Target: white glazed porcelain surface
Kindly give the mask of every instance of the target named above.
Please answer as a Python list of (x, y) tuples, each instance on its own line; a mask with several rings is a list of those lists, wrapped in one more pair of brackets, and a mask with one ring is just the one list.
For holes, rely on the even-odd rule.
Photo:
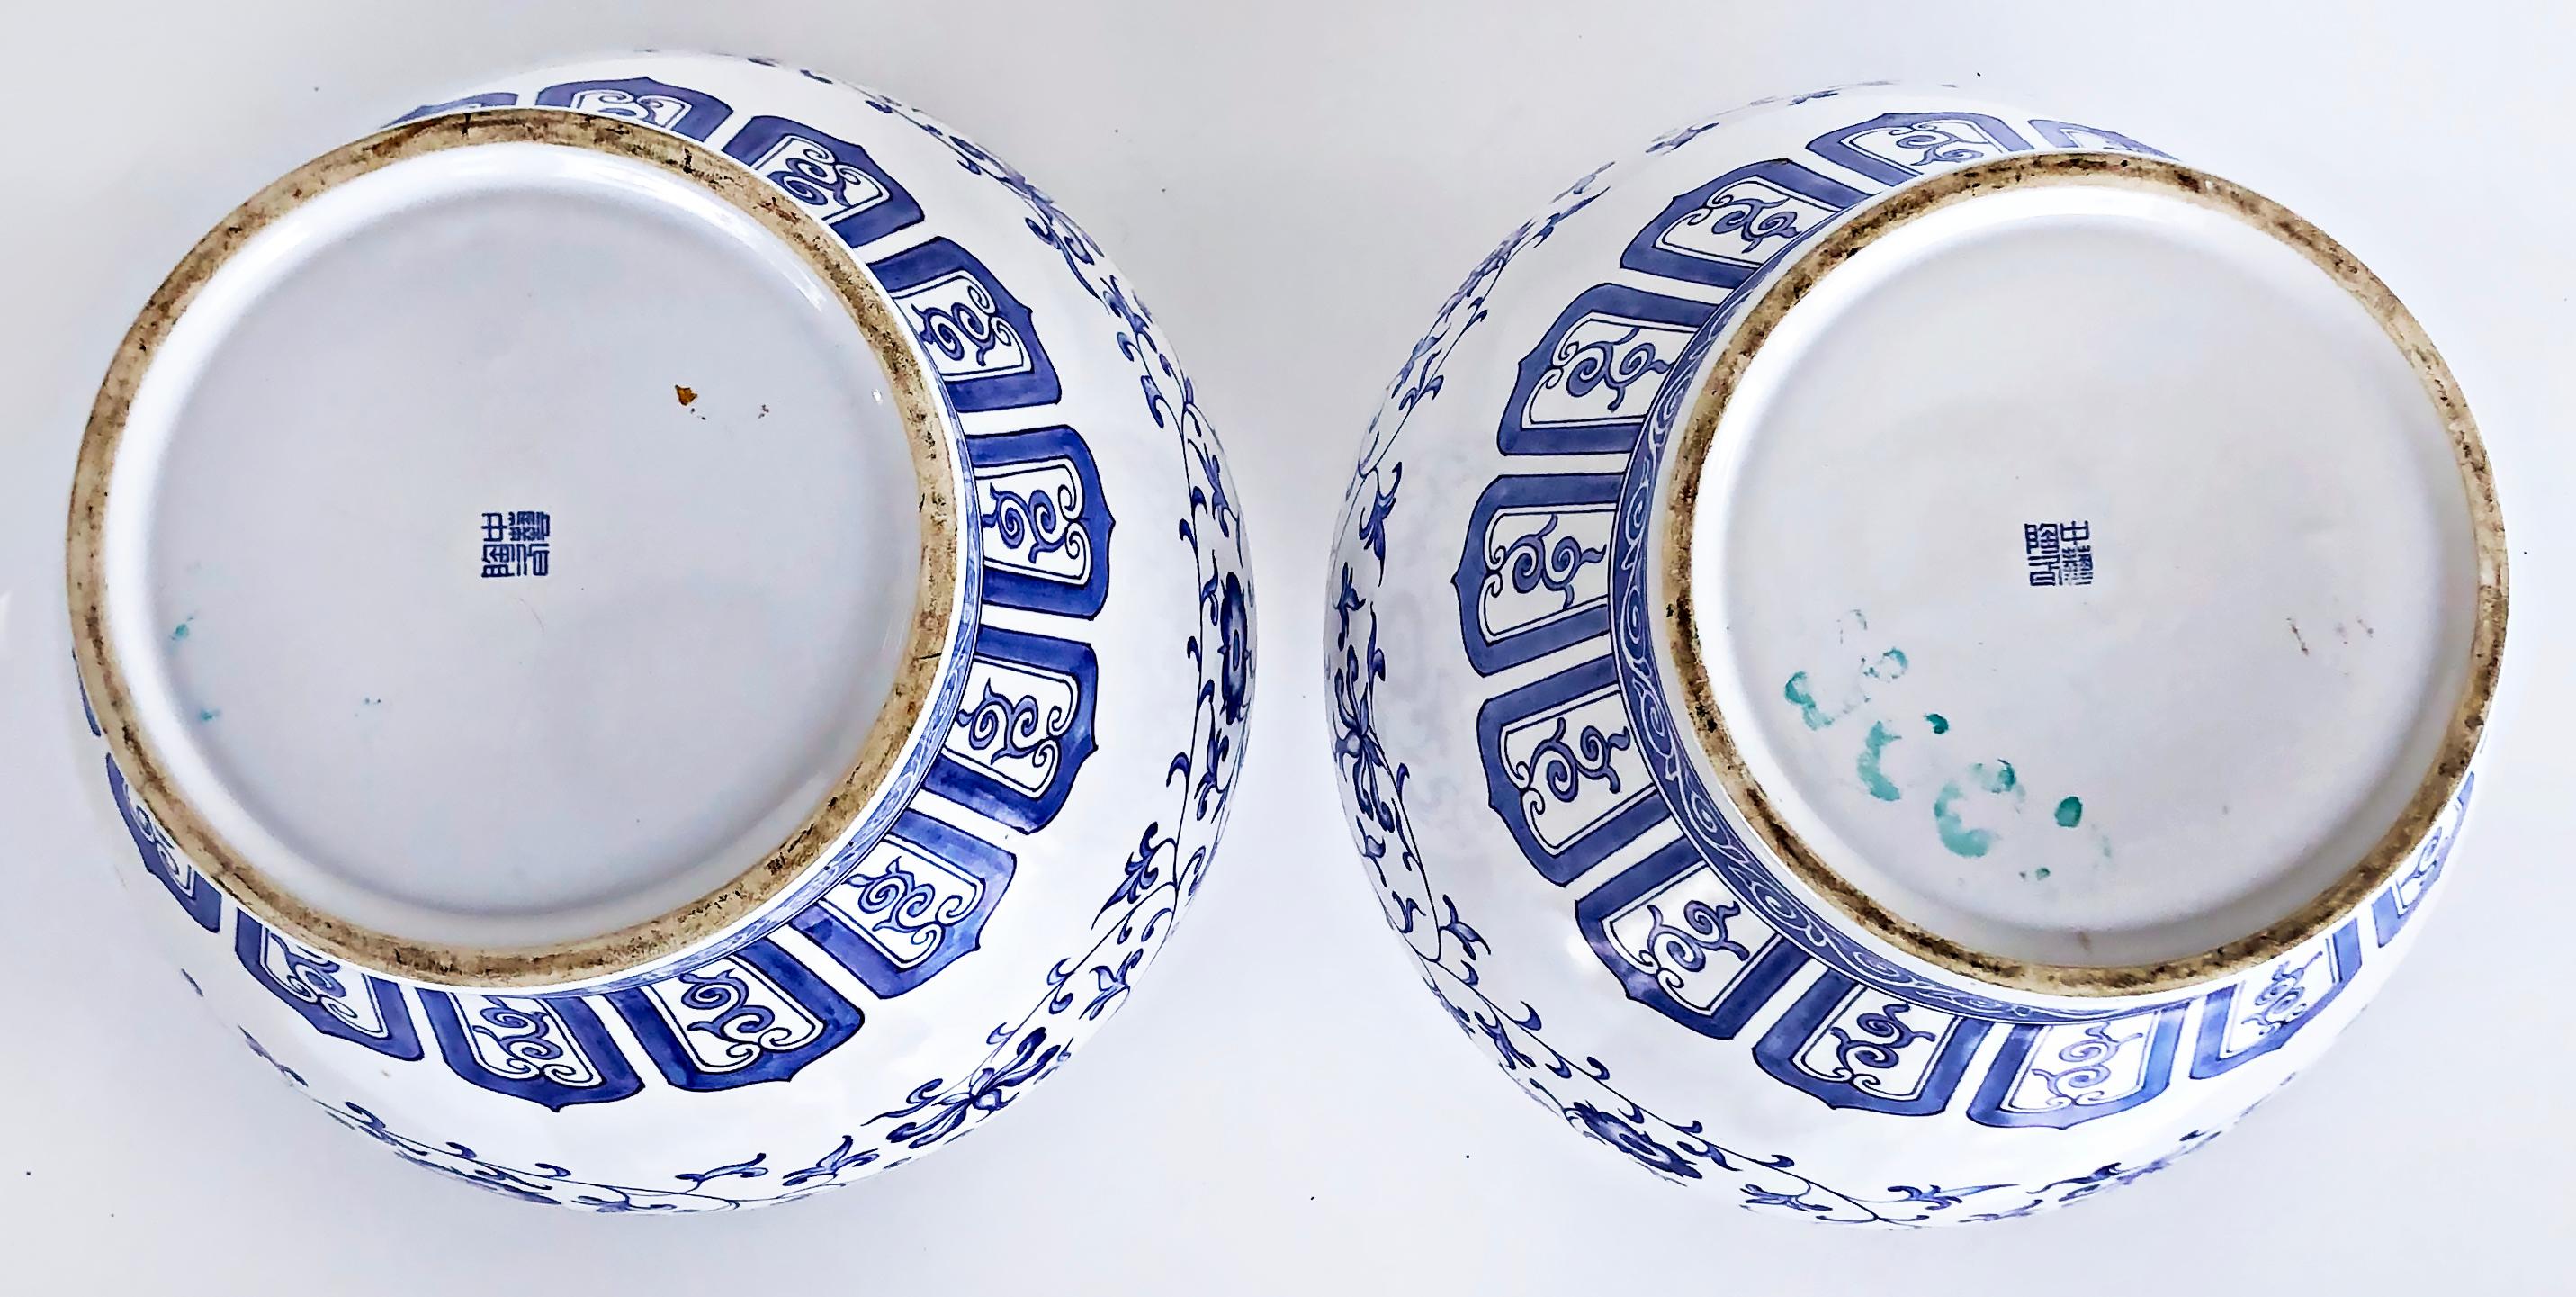
[[(178, 785), (226, 801), (285, 876), (363, 915), (454, 938), (586, 932), (728, 860), (814, 799), (880, 701), (915, 583), (914, 476), (888, 416), (885, 374), (837, 303), (763, 231), (665, 175), (563, 146), (496, 143), (400, 161), (335, 190), (282, 225), (293, 237), (225, 268), (245, 289), (208, 295), (191, 392), (131, 421), (156, 481), (109, 530), (110, 598), (155, 744), (192, 754)], [(967, 489), (964, 635), (940, 671), (946, 719), (905, 754), (921, 785), (878, 832), (835, 845), (817, 876), (703, 957), (581, 990), (494, 993), (420, 984), (305, 947), (224, 895), (179, 851), (97, 742), (90, 755), (133, 841), (133, 888), (195, 988), (277, 1072), (341, 1122), (417, 1162), (512, 1196), (606, 1211), (697, 1211), (796, 1199), (901, 1164), (1006, 1108), (1118, 1008), (1205, 875), (1240, 763), (1252, 668), (1245, 537), (1217, 444), (1154, 322), (1095, 244), (1021, 174), (902, 103), (763, 60), (636, 54), (478, 82), (403, 119), (530, 105), (625, 119), (733, 157), (831, 231), (886, 294), (935, 386)], [(308, 564), (261, 563), (320, 524), (344, 542)], [(370, 296), (419, 307), (404, 320), (369, 312)]]
[[(1907, 1225), (2020, 1217), (2134, 1181), (2209, 1141), (2323, 1049), (2384, 980), (2432, 899), (2476, 780), (2468, 775), (2386, 884), (2303, 940), (2243, 971), (2152, 993), (2096, 996), (2018, 991), (1916, 958), (1790, 875), (1729, 801), (1686, 717), (1660, 635), (1676, 595), (1663, 571), (1676, 444), (1716, 348), (1814, 236), (1921, 178), (2022, 152), (2162, 157), (2131, 136), (1937, 90), (1871, 84), (1770, 101), (1677, 132), (1576, 182), (1478, 265), (1406, 360), (1368, 434), (1329, 571), (1326, 661), (1344, 802), (1371, 886), (1456, 1025), (1558, 1118), (1662, 1175), (1747, 1206), (1822, 1221)], [(1936, 207), (1826, 272), (1750, 362), (1695, 490), (1692, 612), (1719, 706), (1757, 783), (1780, 788), (1787, 823), (1872, 900), (1974, 950), (2067, 965), (2150, 965), (2247, 937), (2321, 892), (2399, 818), (2467, 694), (2480, 571), (2471, 500), (2440, 413), (2379, 323), (2305, 257), (2233, 218), (2154, 190), (2036, 187)]]
[[(2017, 191), (1940, 209), (1892, 232), (1820, 282), (1760, 348), (1718, 425), (1693, 524), (1699, 636), (1726, 645), (1713, 686), (1734, 738), (1801, 838), (1900, 916), (1973, 948), (2052, 963), (2103, 966), (2185, 958), (2283, 918), (2360, 859), (2421, 781), (2464, 681), (2475, 561), (2449, 438), (2415, 371), (2353, 297), (2287, 244), (2175, 195), (2070, 184)], [(2069, 573), (2034, 568), (2023, 526), (2081, 520), (2089, 546)], [(2000, 783), (2008, 756), (2014, 784), (1998, 793), (1957, 769), (1969, 753)]]
[[(214, 277), (163, 342), (124, 429), (105, 554), (118, 656), (180, 788), (231, 842), (302, 899), (375, 929), (450, 942), (538, 946), (644, 921), (723, 885), (800, 821), (857, 749), (894, 676), (920, 571), (914, 476), (882, 368), (830, 289), (744, 213), (649, 164), (550, 144), (514, 143), (426, 153), (334, 187), (264, 230)], [(487, 538), (486, 513), (545, 515), (542, 540)]]

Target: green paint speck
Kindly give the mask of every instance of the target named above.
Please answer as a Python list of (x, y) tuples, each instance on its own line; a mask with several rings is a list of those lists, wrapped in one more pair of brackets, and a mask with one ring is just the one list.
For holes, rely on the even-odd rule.
[(173, 641), (184, 641), (190, 636), (193, 617), (189, 617), (175, 626), (170, 635)]
[(206, 708), (199, 711), (199, 719), (201, 723), (207, 723), (216, 720), (221, 714), (219, 709)]
[(1902, 791), (1882, 772), (1881, 759), (1885, 746), (1899, 738), (1882, 723), (1873, 723), (1864, 741), (1864, 748), (1857, 761), (1858, 774), (1864, 787), (1877, 799), (1891, 802), (1900, 800)]
[(2002, 793), (2014, 789), (2017, 784), (2017, 773), (2009, 762), (1997, 761), (1992, 769), (1981, 763), (1970, 766), (1970, 773), (1987, 792)]
[(1935, 800), (1933, 810), (1936, 827), (1943, 845), (1957, 855), (1971, 858), (1983, 856), (1990, 849), (1994, 836), (1989, 830), (1965, 828), (1955, 806), (1966, 795), (1956, 780), (1946, 783)]
[(1945, 734), (1950, 729), (1950, 724), (1944, 716), (1936, 713), (1925, 715), (1924, 719), (1928, 722), (1935, 736)]
[(1801, 671), (1792, 675), (1785, 684), (1783, 694), (1787, 701), (1800, 708), (1803, 722), (1811, 730), (1820, 730), (1830, 725), (1834, 718), (1825, 714), (1817, 705), (1806, 673)]
[(2043, 866), (2036, 869), (2033, 875), (2035, 879), (2044, 880), (2051, 876), (2051, 870), (2047, 867)]
[(2079, 798), (2070, 796), (2061, 800), (2057, 805), (2055, 811), (2055, 820), (2060, 827), (2075, 828), (2081, 821), (2083, 807)]

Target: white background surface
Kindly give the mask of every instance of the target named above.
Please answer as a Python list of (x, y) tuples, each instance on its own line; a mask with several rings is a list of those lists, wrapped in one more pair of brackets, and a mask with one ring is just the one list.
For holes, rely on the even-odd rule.
[[(2576, 907), (2567, 563), (2576, 550), (2567, 413), (2576, 408), (2574, 7), (2549, 3), (1668, 3), (1016, 3), (353, 3), (0, 0), (0, 94), (13, 142), (0, 207), (0, 1292), (1472, 1292), (2011, 1293), (2565, 1291), (2576, 1224), (2576, 1019), (2563, 969)], [(269, 178), (462, 80), (555, 56), (646, 44), (768, 54), (912, 99), (1031, 173), (1102, 239), (1153, 303), (1225, 437), (1256, 541), (1261, 647), (1252, 751), (1224, 853), (1190, 920), (1101, 1043), (981, 1136), (891, 1175), (787, 1209), (699, 1219), (596, 1218), (520, 1205), (421, 1173), (324, 1122), (211, 1020), (131, 923), (110, 872), (127, 846), (88, 816), (67, 734), (58, 546), (70, 463), (97, 378), (134, 309), (207, 226)], [(2465, 383), (2504, 487), (2516, 599), (2492, 765), (2449, 897), (2406, 969), (2333, 1054), (2233, 1135), (2138, 1186), (2044, 1219), (1947, 1232), (1864, 1234), (1759, 1217), (1644, 1177), (1524, 1099), (1450, 1027), (1379, 920), (1337, 820), (1318, 672), (1324, 555), (1350, 456), (1381, 387), (1442, 298), (1491, 243), (1570, 178), (1674, 125), (1755, 96), (1874, 76), (1971, 83), (2136, 134), (2287, 201), (2355, 249), (2412, 304)]]

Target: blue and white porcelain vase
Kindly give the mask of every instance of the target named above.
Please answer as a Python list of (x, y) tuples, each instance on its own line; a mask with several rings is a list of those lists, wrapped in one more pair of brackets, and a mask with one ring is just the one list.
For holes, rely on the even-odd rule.
[(2206, 1143), (2318, 1054), (2372, 995), (2421, 928), (2468, 805), (2505, 622), (2504, 543), (2487, 465), (2457, 385), (2410, 315), (2358, 259), (2283, 207), (2122, 133), (1937, 90), (1876, 84), (1763, 102), (1672, 134), (1577, 181), (1478, 264), (1406, 358), (1366, 438), (1331, 562), (1326, 662), (1344, 803), (1371, 887), (1461, 1031), (1569, 1127), (1717, 1199), (1822, 1221), (1911, 1224), (2016, 1218), (2126, 1184)]
[(1245, 531), (1217, 442), (1158, 325), (1096, 244), (1019, 171), (901, 102), (763, 60), (652, 54), (561, 65), (472, 86), (290, 173), (224, 220), (182, 263), (133, 325), (95, 406), (72, 497), (68, 583), (95, 770), (138, 853), (121, 870), (201, 994), (256, 1053), (341, 1123), (411, 1160), (515, 1197), (609, 1211), (683, 1211), (789, 1201), (904, 1163), (1009, 1107), (1120, 1006), (1206, 875), (1243, 753), (1253, 651)]

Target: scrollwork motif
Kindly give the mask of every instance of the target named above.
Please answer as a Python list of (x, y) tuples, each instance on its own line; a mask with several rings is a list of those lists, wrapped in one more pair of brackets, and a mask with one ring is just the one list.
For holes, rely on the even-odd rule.
[(1568, 397), (1581, 398), (1605, 387), (1610, 391), (1607, 411), (1617, 411), (1629, 396), (1629, 389), (1637, 383), (1672, 372), (1674, 361), (1660, 356), (1653, 341), (1638, 342), (1646, 327), (1632, 324), (1616, 335), (1580, 339), (1570, 333), (1552, 357), (1552, 366), (1540, 380), (1539, 389), (1560, 388)]
[(2030, 1074), (2040, 1080), (2050, 1096), (2032, 1110), (2041, 1111), (2096, 1105), (2116, 1097), (2105, 1090), (2113, 1078), (2112, 1064), (2127, 1046), (2147, 1039), (2147, 1031), (2115, 1035), (2107, 1023), (2088, 1024), (2076, 1038), (2059, 1049), (2054, 1061), (2065, 1066), (2057, 1072), (2034, 1066)]
[(1936, 123), (1922, 123), (1893, 135), (1889, 141), (1891, 147), (1916, 153), (1912, 165), (1919, 168), (1936, 164), (1947, 165), (1976, 161), (1985, 155), (1985, 150), (1976, 143)]
[(1051, 488), (1041, 486), (1018, 492), (995, 485), (987, 486), (988, 526), (1002, 546), (1026, 561), (1060, 551), (1077, 563), (1085, 557), (1089, 539), (1077, 520), (1080, 502), (1076, 488), (1068, 482)]
[(1621, 790), (1621, 779), (1611, 764), (1615, 753), (1631, 746), (1630, 736), (1622, 730), (1606, 733), (1596, 725), (1584, 725), (1569, 744), (1569, 719), (1558, 717), (1548, 735), (1532, 747), (1526, 760), (1515, 764), (1514, 773), (1532, 815), (1546, 808), (1546, 801), (1539, 800), (1542, 783), (1546, 797), (1562, 804), (1575, 802), (1586, 782), (1600, 781), (1614, 794)]
[[(1492, 997), (1477, 966), (1492, 946), (1432, 880), (1404, 805), (1410, 774), (1378, 732), (1374, 702), (1390, 673), (1373, 598), (1382, 582), (1389, 534), (1403, 477), (1399, 438), (1411, 415), (1440, 393), (1442, 362), (1485, 314), (1485, 301), (1513, 259), (1599, 196), (1600, 171), (1565, 191), (1546, 217), (1525, 224), (1484, 261), (1443, 307), (1400, 369), (1368, 434), (1341, 520), (1345, 556), (1333, 578), (1330, 718), (1346, 810), (1390, 925), (1411, 945), (1426, 986), (1443, 1002), (1460, 1031), (1481, 1045), (1516, 1083), (1576, 1128), (1666, 1179), (1712, 1181), (1732, 1186), (1743, 1205), (1828, 1221), (1906, 1225), (1962, 1214), (1971, 1204), (1993, 1206), (1995, 1215), (2039, 1210), (2079, 1188), (2062, 1184), (2027, 1190), (2001, 1184), (1892, 1186), (1880, 1194), (1846, 1192), (1811, 1179), (1786, 1155), (1756, 1155), (1725, 1146), (1698, 1120), (1670, 1120), (1626, 1095), (1604, 1061), (1568, 1055), (1550, 1044), (1539, 1010), (1523, 1002), (1514, 1008)], [(1677, 935), (1707, 939), (1684, 947), (1697, 957), (1725, 947), (1723, 917), (1713, 906), (1705, 915), (1683, 910), (1684, 929), (1667, 925), (1647, 944), (1672, 949)], [(1849, 1058), (1910, 1043), (1916, 1030), (1893, 1015), (1870, 1014)], [(1763, 919), (1786, 908), (1785, 924), (1804, 916), (1792, 907), (1756, 903)], [(1668, 723), (1668, 717), (1640, 718), (1639, 724)], [(2155, 1167), (2111, 1172), (2134, 1177)]]
[[(1158, 950), (1179, 910), (1195, 895), (1209, 865), (1241, 764), (1253, 669), (1252, 603), (1243, 521), (1219, 452), (1216, 434), (1198, 407), (1195, 388), (1169, 353), (1148, 310), (1104, 259), (1095, 240), (1021, 172), (905, 104), (865, 91), (873, 108), (908, 124), (949, 149), (962, 171), (992, 180), (1024, 204), (1026, 231), (1057, 254), (1074, 287), (1104, 310), (1121, 354), (1132, 363), (1145, 417), (1175, 440), (1188, 504), (1172, 533), (1188, 548), (1197, 579), (1197, 622), (1177, 646), (1196, 682), (1191, 709), (1192, 740), (1168, 762), (1166, 785), (1176, 797), (1169, 813), (1149, 819), (1121, 876), (1095, 919), (1093, 945), (1049, 968), (1042, 998), (1017, 1020), (996, 1026), (983, 1061), (956, 1080), (933, 1079), (912, 1090), (905, 1105), (875, 1119), (899, 1123), (886, 1132), (887, 1149), (919, 1150), (971, 1129), (1070, 1056), (1076, 1024), (1097, 1019), (1123, 996), (1131, 978)], [(1094, 989), (1087, 995), (1074, 989), (1086, 975)]]
[(699, 1015), (685, 1024), (686, 1038), (713, 1050), (712, 1056), (693, 1046), (704, 1062), (719, 1068), (741, 1067), (758, 1060), (764, 1052), (790, 1049), (819, 1035), (825, 1025), (780, 996), (756, 997), (747, 972), (731, 963), (718, 963), (680, 974), (675, 980), (680, 986), (677, 1003)]
[(351, 1026), (372, 1033), (378, 1028), (353, 1005), (351, 988), (340, 979), (346, 970), (340, 962), (270, 933), (267, 938), (267, 949), (273, 959), (276, 983), (290, 993), (318, 1007)]
[(1746, 252), (1754, 251), (1766, 240), (1795, 238), (1805, 232), (1798, 226), (1798, 213), (1785, 198), (1764, 199), (1754, 192), (1721, 192), (1713, 195), (1705, 205), (1689, 213), (1679, 224), (1705, 227), (1711, 235), (1735, 234)]
[(2284, 965), (2274, 970), (2266, 984), (2252, 996), (2249, 1007), (2251, 1011), (2240, 1021), (2253, 1030), (2257, 1039), (2267, 1037), (2289, 1026), (2303, 1016), (2309, 1006), (2310, 992), (2305, 976), (2308, 968), (2326, 956), (2321, 952), (2304, 962)]
[(976, 897), (970, 893), (946, 893), (933, 884), (920, 880), (899, 865), (890, 865), (884, 872), (859, 883), (855, 890), (855, 915), (914, 937), (919, 948), (935, 948), (944, 937), (945, 925), (956, 922), (973, 911)]
[(1878, 1074), (1901, 1064), (1903, 1049), (1910, 1044), (1932, 1039), (1934, 1034), (1900, 1020), (1913, 1006), (1901, 1001), (1888, 1001), (1878, 1010), (1857, 1014), (1850, 1027), (1828, 1026), (1825, 1034), (1833, 1038), (1834, 1068), (1827, 1078), (1848, 1081), (1858, 1089), (1883, 1090), (1885, 1083)]
[(601, 88), (582, 91), (576, 98), (575, 106), (585, 112), (646, 122), (667, 128), (677, 122), (691, 108), (687, 101), (668, 96), (653, 95), (639, 96), (629, 90)]
[(480, 1063), (496, 1075), (516, 1079), (544, 1078), (575, 1086), (596, 1084), (601, 1077), (578, 1052), (565, 1045), (560, 1024), (542, 1007), (526, 1007), (498, 999), (487, 1002), (466, 1025)]
[(1528, 596), (1542, 587), (1559, 595), (1558, 611), (1570, 608), (1576, 600), (1575, 584), (1584, 567), (1604, 561), (1607, 551), (1605, 546), (1587, 546), (1574, 536), (1554, 536), (1562, 517), (1551, 514), (1539, 530), (1522, 534), (1500, 547), (1489, 550), (1484, 591), (1489, 597), (1504, 594), (1506, 579), (1512, 592)]
[(1740, 905), (1694, 899), (1686, 901), (1680, 910), (1681, 924), (1675, 925), (1667, 919), (1659, 905), (1650, 903), (1645, 907), (1651, 925), (1638, 955), (1642, 963), (1657, 970), (1660, 981), (1677, 990), (1683, 984), (1678, 974), (1705, 970), (1710, 954), (1725, 953), (1749, 962), (1753, 952), (1728, 934), (1727, 923), (1742, 913)]
[(940, 358), (980, 368), (996, 349), (1020, 349), (1022, 342), (1010, 323), (998, 313), (993, 298), (984, 285), (971, 279), (966, 279), (960, 300), (932, 306), (910, 305), (919, 340)]
[(874, 198), (881, 189), (873, 177), (860, 167), (842, 161), (825, 146), (811, 140), (789, 139), (772, 159), (779, 165), (765, 176), (799, 202), (814, 207), (837, 210), (854, 207)]
[(965, 732), (968, 747), (991, 761), (1022, 760), (1035, 766), (1041, 782), (1057, 761), (1058, 743), (1069, 718), (1062, 706), (1043, 706), (1034, 695), (1005, 696), (988, 682), (983, 695), (972, 707), (960, 711), (954, 727)]

